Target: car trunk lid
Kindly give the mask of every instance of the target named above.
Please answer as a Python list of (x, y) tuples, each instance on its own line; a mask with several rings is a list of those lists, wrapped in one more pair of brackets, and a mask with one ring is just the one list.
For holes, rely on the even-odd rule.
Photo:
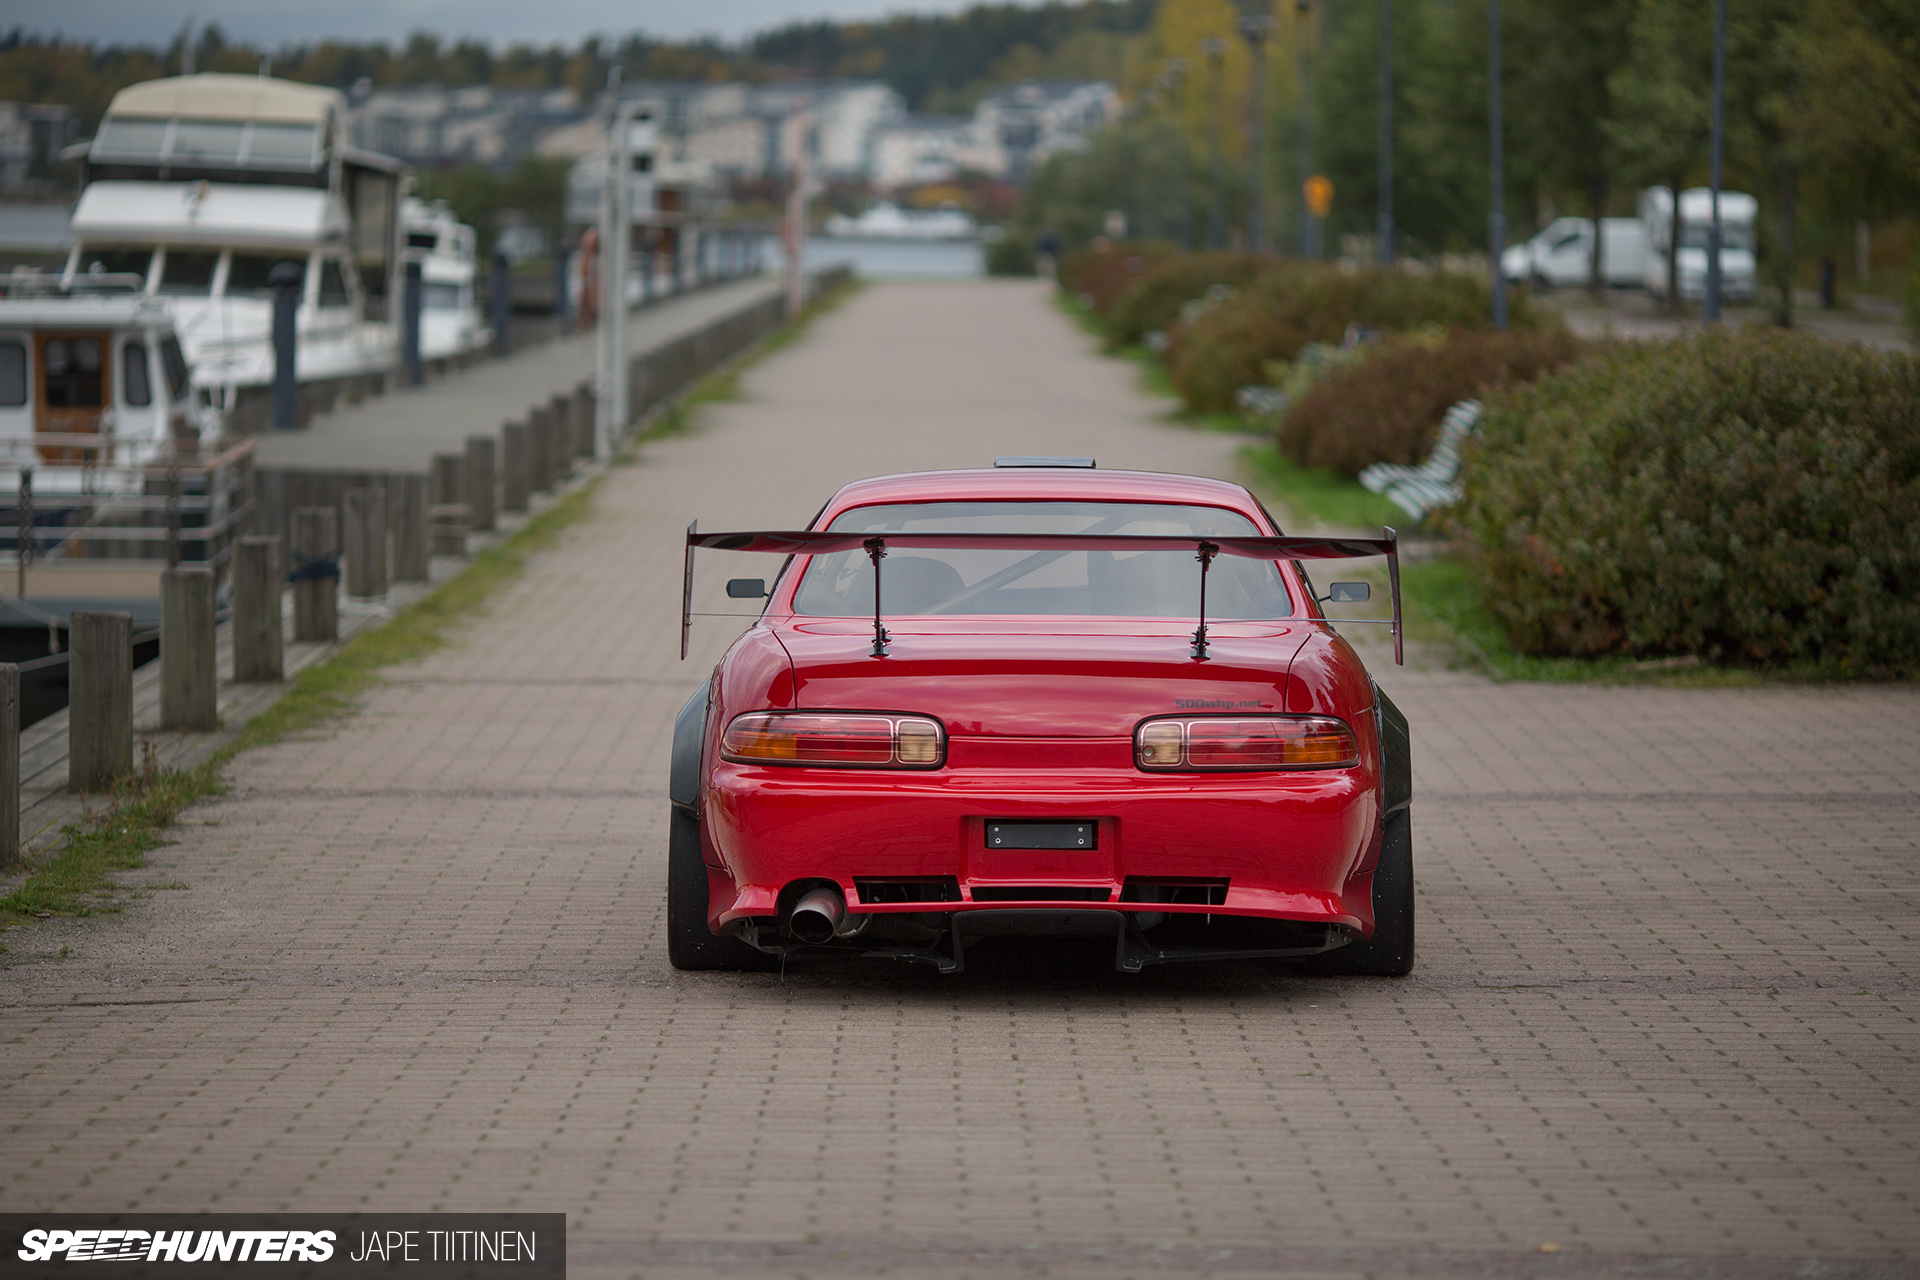
[(1192, 658), (1192, 624), (1178, 619), (1049, 618), (1041, 631), (1032, 620), (915, 618), (885, 620), (891, 638), (887, 657), (872, 657), (872, 622), (848, 618), (805, 618), (778, 629), (791, 658), (797, 686), (794, 707), (909, 711), (938, 717), (955, 737), (1129, 737), (1140, 720), (1157, 715), (1284, 711), (1286, 667), (1312, 630), (1306, 621), (1209, 622), (1209, 660)]

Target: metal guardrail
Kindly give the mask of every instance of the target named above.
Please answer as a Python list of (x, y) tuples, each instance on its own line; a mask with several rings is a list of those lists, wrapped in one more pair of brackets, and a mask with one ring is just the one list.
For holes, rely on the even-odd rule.
[[(115, 447), (136, 444), (85, 433), (37, 433), (31, 437), (0, 439), (0, 466), (10, 466), (17, 474), (11, 538), (0, 524), (0, 545), (11, 541), (18, 597), (26, 595), (26, 572), (32, 565), (56, 563), (97, 568), (194, 564), (220, 569), (230, 557), (235, 540), (250, 530), (257, 504), (253, 472), (257, 442), (244, 439), (209, 456), (177, 453), (143, 462), (113, 462)], [(36, 489), (36, 476), (56, 482)], [(57, 513), (63, 523), (46, 522)]]

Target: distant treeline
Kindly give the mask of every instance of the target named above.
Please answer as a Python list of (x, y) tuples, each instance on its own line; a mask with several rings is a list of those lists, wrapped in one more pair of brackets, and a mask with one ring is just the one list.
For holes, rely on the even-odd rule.
[[(432, 84), (513, 88), (571, 88), (586, 98), (605, 85), (609, 69), (618, 64), (625, 79), (763, 81), (789, 75), (878, 78), (894, 86), (914, 109), (957, 109), (995, 86), (1031, 76), (1119, 75), (1124, 40), (1150, 25), (1156, 0), (1076, 0), (1036, 6), (980, 5), (952, 15), (895, 17), (875, 22), (804, 22), (770, 30), (736, 45), (709, 39), (667, 41), (636, 34), (615, 41), (592, 37), (572, 46), (519, 44), (497, 48), (477, 39), (448, 40), (422, 31), (399, 45), (328, 40), (267, 46), (230, 42), (216, 23), (196, 30), (192, 60), (197, 70), (253, 74), (265, 68), (288, 79), (348, 89), (363, 80), (377, 86)], [(179, 37), (165, 47), (81, 42), (33, 35), (17, 28), (0, 36), (0, 100), (70, 104), (90, 131), (120, 87), (181, 71), (186, 51)]]

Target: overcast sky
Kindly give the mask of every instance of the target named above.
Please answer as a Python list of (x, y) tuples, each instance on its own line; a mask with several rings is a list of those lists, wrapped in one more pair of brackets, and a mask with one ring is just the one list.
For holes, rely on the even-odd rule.
[(421, 28), (446, 36), (481, 36), (497, 43), (524, 40), (571, 43), (594, 32), (623, 34), (635, 30), (673, 38), (710, 33), (729, 39), (794, 20), (870, 18), (896, 12), (951, 12), (976, 0), (328, 0), (324, 3), (298, 3), (286, 0), (9, 0), (0, 9), (0, 28), (19, 26), (40, 35), (64, 34), (102, 42), (157, 43), (170, 39), (190, 16), (201, 22), (217, 21), (232, 39), (278, 43), (331, 37), (395, 40)]

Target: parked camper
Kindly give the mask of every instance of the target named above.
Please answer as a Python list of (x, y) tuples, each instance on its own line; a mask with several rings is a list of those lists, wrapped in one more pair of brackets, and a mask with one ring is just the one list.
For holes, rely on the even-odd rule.
[[(1536, 237), (1507, 249), (1502, 256), (1502, 267), (1509, 280), (1553, 287), (1584, 287), (1591, 278), (1593, 223), (1587, 218), (1565, 217), (1554, 220)], [(1602, 269), (1606, 283), (1613, 287), (1641, 287), (1646, 269), (1647, 237), (1639, 218), (1607, 218), (1600, 220), (1604, 237)]]
[[(1755, 239), (1758, 201), (1748, 194), (1723, 190), (1720, 195), (1722, 234), (1721, 265), (1722, 298), (1740, 300), (1753, 298), (1756, 286)], [(1707, 242), (1712, 214), (1712, 194), (1709, 188), (1689, 188), (1680, 194), (1681, 229), (1676, 263), (1680, 295), (1688, 300), (1704, 298), (1707, 264)], [(1647, 251), (1644, 280), (1649, 292), (1664, 299), (1668, 285), (1668, 249), (1672, 239), (1673, 199), (1668, 187), (1650, 187), (1641, 192), (1639, 202), (1640, 219), (1647, 231)]]

